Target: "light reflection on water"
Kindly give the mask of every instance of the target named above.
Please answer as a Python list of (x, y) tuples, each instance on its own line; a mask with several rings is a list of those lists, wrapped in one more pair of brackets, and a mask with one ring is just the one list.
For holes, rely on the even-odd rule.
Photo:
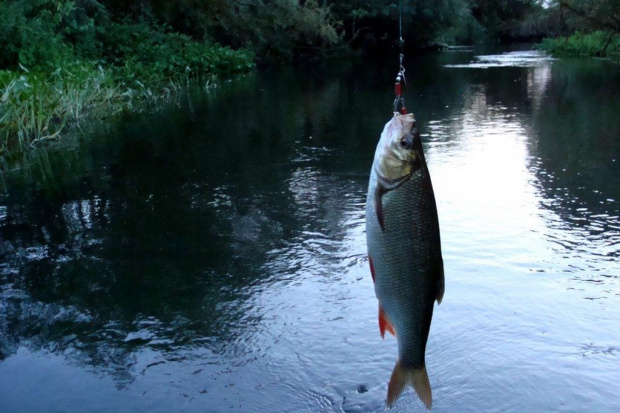
[[(48, 192), (29, 188), (16, 177), (0, 200), (1, 250), (0, 287), (0, 407), (4, 411), (88, 410), (93, 411), (383, 411), (388, 378), (396, 358), (395, 339), (380, 340), (376, 319), (377, 306), (366, 262), (364, 218), (367, 178), (376, 139), (387, 117), (384, 68), (368, 65), (317, 73), (279, 72), (237, 82), (253, 108), (238, 126), (238, 92), (234, 84), (217, 95), (194, 101), (190, 120), (179, 107), (161, 123), (151, 117), (128, 120), (118, 140), (84, 149), (85, 168), (77, 181), (67, 177)], [(415, 101), (438, 203), (446, 271), (446, 297), (435, 313), (427, 353), (427, 364), (434, 395), (433, 411), (615, 411), (620, 409), (616, 383), (620, 382), (619, 220), (620, 145), (608, 136), (620, 130), (616, 115), (620, 101), (605, 93), (619, 79), (600, 62), (591, 67), (520, 53), (518, 64), (506, 64), (516, 56), (486, 58), (503, 63), (483, 70), (462, 70), (462, 53), (421, 57), (411, 89), (421, 92)], [(420, 401), (408, 390), (392, 411), (424, 411)], [(583, 79), (606, 77), (607, 84), (586, 82), (590, 95), (581, 90)], [(600, 110), (600, 98), (612, 99)]]
[(461, 64), (448, 64), (445, 66), (451, 68), (472, 69), (483, 69), (503, 67), (533, 67), (548, 66), (548, 63), (554, 59), (549, 56), (545, 56), (541, 51), (529, 50), (527, 51), (515, 51), (492, 55), (475, 55), (472, 62)]

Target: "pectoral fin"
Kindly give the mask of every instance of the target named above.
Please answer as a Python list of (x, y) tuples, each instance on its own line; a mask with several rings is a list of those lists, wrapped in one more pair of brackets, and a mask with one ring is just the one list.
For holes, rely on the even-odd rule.
[(385, 187), (379, 183), (376, 186), (374, 194), (374, 205), (377, 218), (380, 226), (383, 232), (385, 232), (385, 225), (384, 218), (382, 200), (382, 196), (388, 191)]
[(371, 276), (374, 284), (375, 281), (375, 271), (373, 261), (371, 256), (370, 255), (368, 256), (369, 260), (369, 264), (371, 273)]

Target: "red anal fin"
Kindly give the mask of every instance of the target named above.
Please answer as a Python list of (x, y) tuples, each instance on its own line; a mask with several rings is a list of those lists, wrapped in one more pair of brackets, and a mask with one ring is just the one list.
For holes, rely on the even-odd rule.
[(374, 284), (375, 280), (375, 271), (372, 258), (369, 254), (368, 259), (369, 257), (369, 263), (372, 279)]
[(383, 339), (386, 331), (390, 332), (393, 336), (396, 336), (395, 330), (393, 326), (389, 320), (388, 319), (386, 314), (381, 305), (380, 303), (379, 306), (379, 324), (380, 332)]

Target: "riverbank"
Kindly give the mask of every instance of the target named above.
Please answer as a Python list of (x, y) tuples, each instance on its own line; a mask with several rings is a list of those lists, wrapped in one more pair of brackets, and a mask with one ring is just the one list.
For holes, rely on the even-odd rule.
[[(276, 62), (303, 62), (354, 53), (384, 58), (398, 54), (398, 40), (401, 36), (407, 46), (422, 50), (432, 45), (451, 44), (471, 44), (487, 41), (514, 41), (552, 36), (575, 28), (556, 25), (562, 10), (559, 6), (546, 8), (535, 2), (510, 2), (502, 4), (456, 0), (432, 5), (405, 1), (401, 10), (392, 2), (330, 2), (277, 0), (269, 4), (251, 0), (236, 2), (204, 2), (190, 5), (183, 1), (157, 2), (134, 2), (55, 0), (0, 0), (0, 108), (0, 169), (21, 159), (21, 155), (32, 148), (63, 137), (76, 125), (88, 119), (107, 119), (123, 112), (157, 108), (172, 98), (191, 81), (213, 86), (216, 79), (250, 71), (257, 65), (271, 65)], [(564, 43), (560, 40), (546, 40), (540, 47), (554, 54), (560, 54)], [(611, 37), (605, 45), (587, 46), (596, 52), (618, 50), (618, 39)], [(576, 44), (588, 44), (589, 40), (574, 42), (568, 39), (569, 51)]]
[(159, 61), (150, 62), (137, 60), (129, 61), (123, 66), (111, 66), (101, 62), (76, 60), (62, 63), (56, 68), (36, 67), (32, 70), (20, 64), (19, 70), (0, 71), (0, 167), (6, 167), (23, 153), (31, 148), (46, 142), (59, 139), (80, 122), (89, 119), (101, 119), (110, 117), (126, 111), (140, 111), (149, 108), (154, 109), (170, 100), (190, 82), (199, 82), (207, 87), (214, 84), (218, 76), (229, 75), (246, 72), (254, 68), (253, 54), (245, 50), (235, 50), (218, 45), (206, 46), (181, 38), (184, 42), (175, 58), (166, 62), (168, 66), (162, 69)]
[(155, 108), (172, 98), (191, 81), (213, 86), (216, 80), (251, 71), (256, 65), (302, 58), (320, 58), (326, 49), (339, 54), (344, 45), (329, 7), (313, 1), (304, 2), (278, 1), (268, 5), (256, 1), (189, 3), (180, 1), (158, 2), (120, 2), (97, 0), (78, 1), (72, 0), (0, 0), (0, 139), (0, 169), (20, 161), (24, 153), (33, 147), (63, 137), (79, 122), (92, 118), (107, 119), (121, 112)]
[(591, 33), (583, 33), (578, 31), (569, 36), (543, 39), (541, 43), (538, 44), (537, 48), (555, 56), (579, 56), (602, 57), (613, 57), (618, 58), (620, 53), (620, 36), (612, 32), (610, 33), (599, 30)]

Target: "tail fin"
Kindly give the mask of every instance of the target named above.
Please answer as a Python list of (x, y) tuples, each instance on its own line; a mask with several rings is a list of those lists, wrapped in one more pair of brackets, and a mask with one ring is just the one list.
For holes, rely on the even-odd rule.
[(399, 360), (395, 366), (389, 382), (388, 389), (387, 403), (389, 408), (397, 400), (407, 385), (412, 386), (420, 399), (429, 411), (431, 409), (432, 401), (432, 393), (425, 365), (420, 369), (406, 369), (401, 366)]

